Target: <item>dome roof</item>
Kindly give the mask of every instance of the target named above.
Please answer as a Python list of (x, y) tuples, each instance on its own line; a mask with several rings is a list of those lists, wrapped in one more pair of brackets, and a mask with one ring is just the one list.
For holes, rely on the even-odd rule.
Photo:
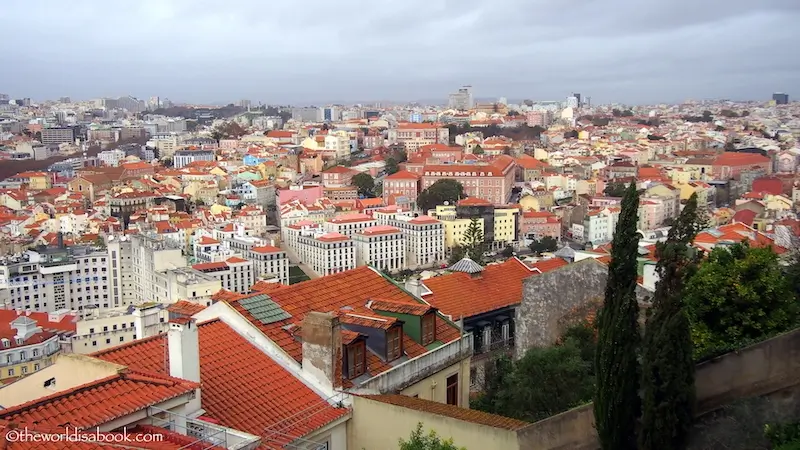
[(458, 272), (462, 272), (470, 274), (474, 274), (482, 272), (485, 269), (479, 264), (467, 257), (465, 257), (450, 267), (449, 268), (450, 271)]

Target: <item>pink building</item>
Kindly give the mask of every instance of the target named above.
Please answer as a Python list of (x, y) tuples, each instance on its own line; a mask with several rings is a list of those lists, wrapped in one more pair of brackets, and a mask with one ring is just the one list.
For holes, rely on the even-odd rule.
[(547, 124), (547, 117), (546, 112), (542, 111), (528, 111), (525, 115), (527, 125), (532, 127), (534, 126), (538, 126), (546, 128)]
[(477, 162), (469, 164), (426, 164), (423, 168), (423, 175), (421, 188), (425, 189), (440, 179), (455, 179), (461, 183), (467, 196), (485, 199), (495, 205), (503, 205), (507, 203), (512, 189), (514, 186), (516, 165), (513, 157), (502, 155), (489, 162)]
[(725, 180), (730, 179), (738, 179), (741, 171), (753, 168), (759, 168), (764, 170), (768, 174), (772, 174), (772, 160), (768, 157), (754, 153), (732, 152), (724, 152), (717, 157), (712, 164), (713, 175), (719, 179)]
[(357, 174), (358, 172), (352, 169), (342, 166), (335, 166), (325, 170), (322, 174), (323, 185), (326, 187), (339, 187), (350, 186), (353, 176)]
[(420, 175), (408, 171), (402, 170), (394, 174), (385, 177), (383, 183), (383, 198), (387, 205), (392, 204), (389, 200), (399, 197), (407, 197), (409, 202), (415, 203), (420, 190)]
[(296, 199), (305, 204), (312, 204), (323, 197), (323, 187), (318, 185), (312, 186), (290, 186), (289, 189), (284, 189), (278, 190), (278, 208), (282, 205)]
[(547, 236), (557, 239), (561, 239), (561, 221), (559, 217), (552, 213), (547, 211), (525, 211), (520, 218), (520, 234), (523, 236), (538, 239)]

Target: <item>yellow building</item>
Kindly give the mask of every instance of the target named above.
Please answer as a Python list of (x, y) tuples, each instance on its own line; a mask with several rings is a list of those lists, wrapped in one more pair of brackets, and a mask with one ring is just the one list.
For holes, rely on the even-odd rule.
[(517, 230), (518, 216), (521, 208), (516, 207), (509, 207), (507, 208), (496, 208), (494, 211), (494, 241), (509, 243), (515, 241), (517, 236)]
[[(445, 237), (445, 248), (453, 248), (463, 243), (464, 234), (469, 227), (472, 219), (456, 219), (458, 218), (445, 219), (441, 217), (437, 217), (442, 223), (444, 227)], [(477, 219), (481, 232), (484, 232), (484, 223), (483, 219)]]
[(47, 172), (23, 172), (11, 178), (20, 180), (28, 184), (28, 188), (32, 190), (44, 190), (52, 188), (52, 180)]
[[(42, 326), (48, 326), (50, 322), (39, 325), (38, 321), (26, 315), (17, 316), (14, 310), (6, 310), (2, 316), (2, 320), (8, 320), (9, 316), (13, 316), (5, 333), (0, 333), (0, 383), (4, 384), (10, 380), (31, 374), (45, 367), (50, 366), (61, 349), (59, 342), (60, 334), (49, 331), (43, 331)], [(35, 317), (42, 316), (47, 317), (47, 313), (35, 313)]]

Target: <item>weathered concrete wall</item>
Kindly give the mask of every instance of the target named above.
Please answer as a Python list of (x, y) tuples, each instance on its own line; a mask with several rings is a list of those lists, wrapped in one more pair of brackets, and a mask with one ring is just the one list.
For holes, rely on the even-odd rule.
[(762, 395), (800, 384), (800, 329), (705, 362), (697, 366), (696, 379), (696, 388), (698, 396), (697, 412), (701, 414), (715, 409), (737, 399)]
[[(697, 416), (705, 414), (739, 399), (769, 395), (777, 399), (785, 393), (795, 400), (797, 387), (800, 383), (800, 329), (700, 364), (696, 371)], [(518, 437), (521, 449), (542, 450), (564, 450), (571, 449), (586, 450), (599, 448), (596, 432), (594, 428), (593, 405), (589, 404), (537, 422), (518, 431)]]
[[(554, 344), (563, 331), (561, 319), (569, 315), (571, 311), (585, 307), (604, 297), (608, 267), (594, 259), (586, 259), (543, 274), (529, 277), (523, 282), (523, 297), (520, 307), (516, 308), (515, 355), (520, 358), (528, 348), (535, 347), (545, 347)], [(651, 293), (640, 286), (637, 289), (637, 296), (642, 303)]]
[(588, 404), (545, 419), (537, 422), (517, 431), (519, 446), (520, 450), (594, 450), (599, 448), (596, 430), (594, 426), (593, 405)]

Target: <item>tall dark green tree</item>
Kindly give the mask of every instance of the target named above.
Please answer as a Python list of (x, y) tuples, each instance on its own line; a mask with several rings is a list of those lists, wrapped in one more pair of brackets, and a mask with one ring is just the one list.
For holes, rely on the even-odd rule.
[(679, 450), (686, 448), (687, 436), (692, 424), (695, 396), (694, 377), (695, 367), (690, 325), (683, 305), (682, 296), (684, 282), (696, 261), (695, 251), (690, 245), (700, 229), (696, 194), (693, 194), (670, 230), (666, 242), (658, 244), (656, 250), (658, 261), (656, 269), (659, 277), (654, 295), (653, 312), (647, 322), (642, 350), (642, 416), (638, 447), (642, 450), (674, 449)]
[(595, 367), (596, 387), (594, 402), (594, 414), (599, 440), (603, 450), (636, 450), (636, 426), (640, 411), (639, 386), (639, 372), (637, 353), (640, 340), (638, 321), (638, 305), (636, 297), (638, 244), (639, 238), (637, 231), (639, 196), (635, 183), (631, 183), (624, 195), (620, 214), (613, 238), (604, 303), (598, 319), (598, 342)]
[(483, 265), (484, 261), (484, 254), (486, 247), (485, 238), (482, 225), (477, 218), (472, 218), (467, 228), (464, 232), (462, 239), (461, 246), (464, 250), (466, 256), (479, 264)]

